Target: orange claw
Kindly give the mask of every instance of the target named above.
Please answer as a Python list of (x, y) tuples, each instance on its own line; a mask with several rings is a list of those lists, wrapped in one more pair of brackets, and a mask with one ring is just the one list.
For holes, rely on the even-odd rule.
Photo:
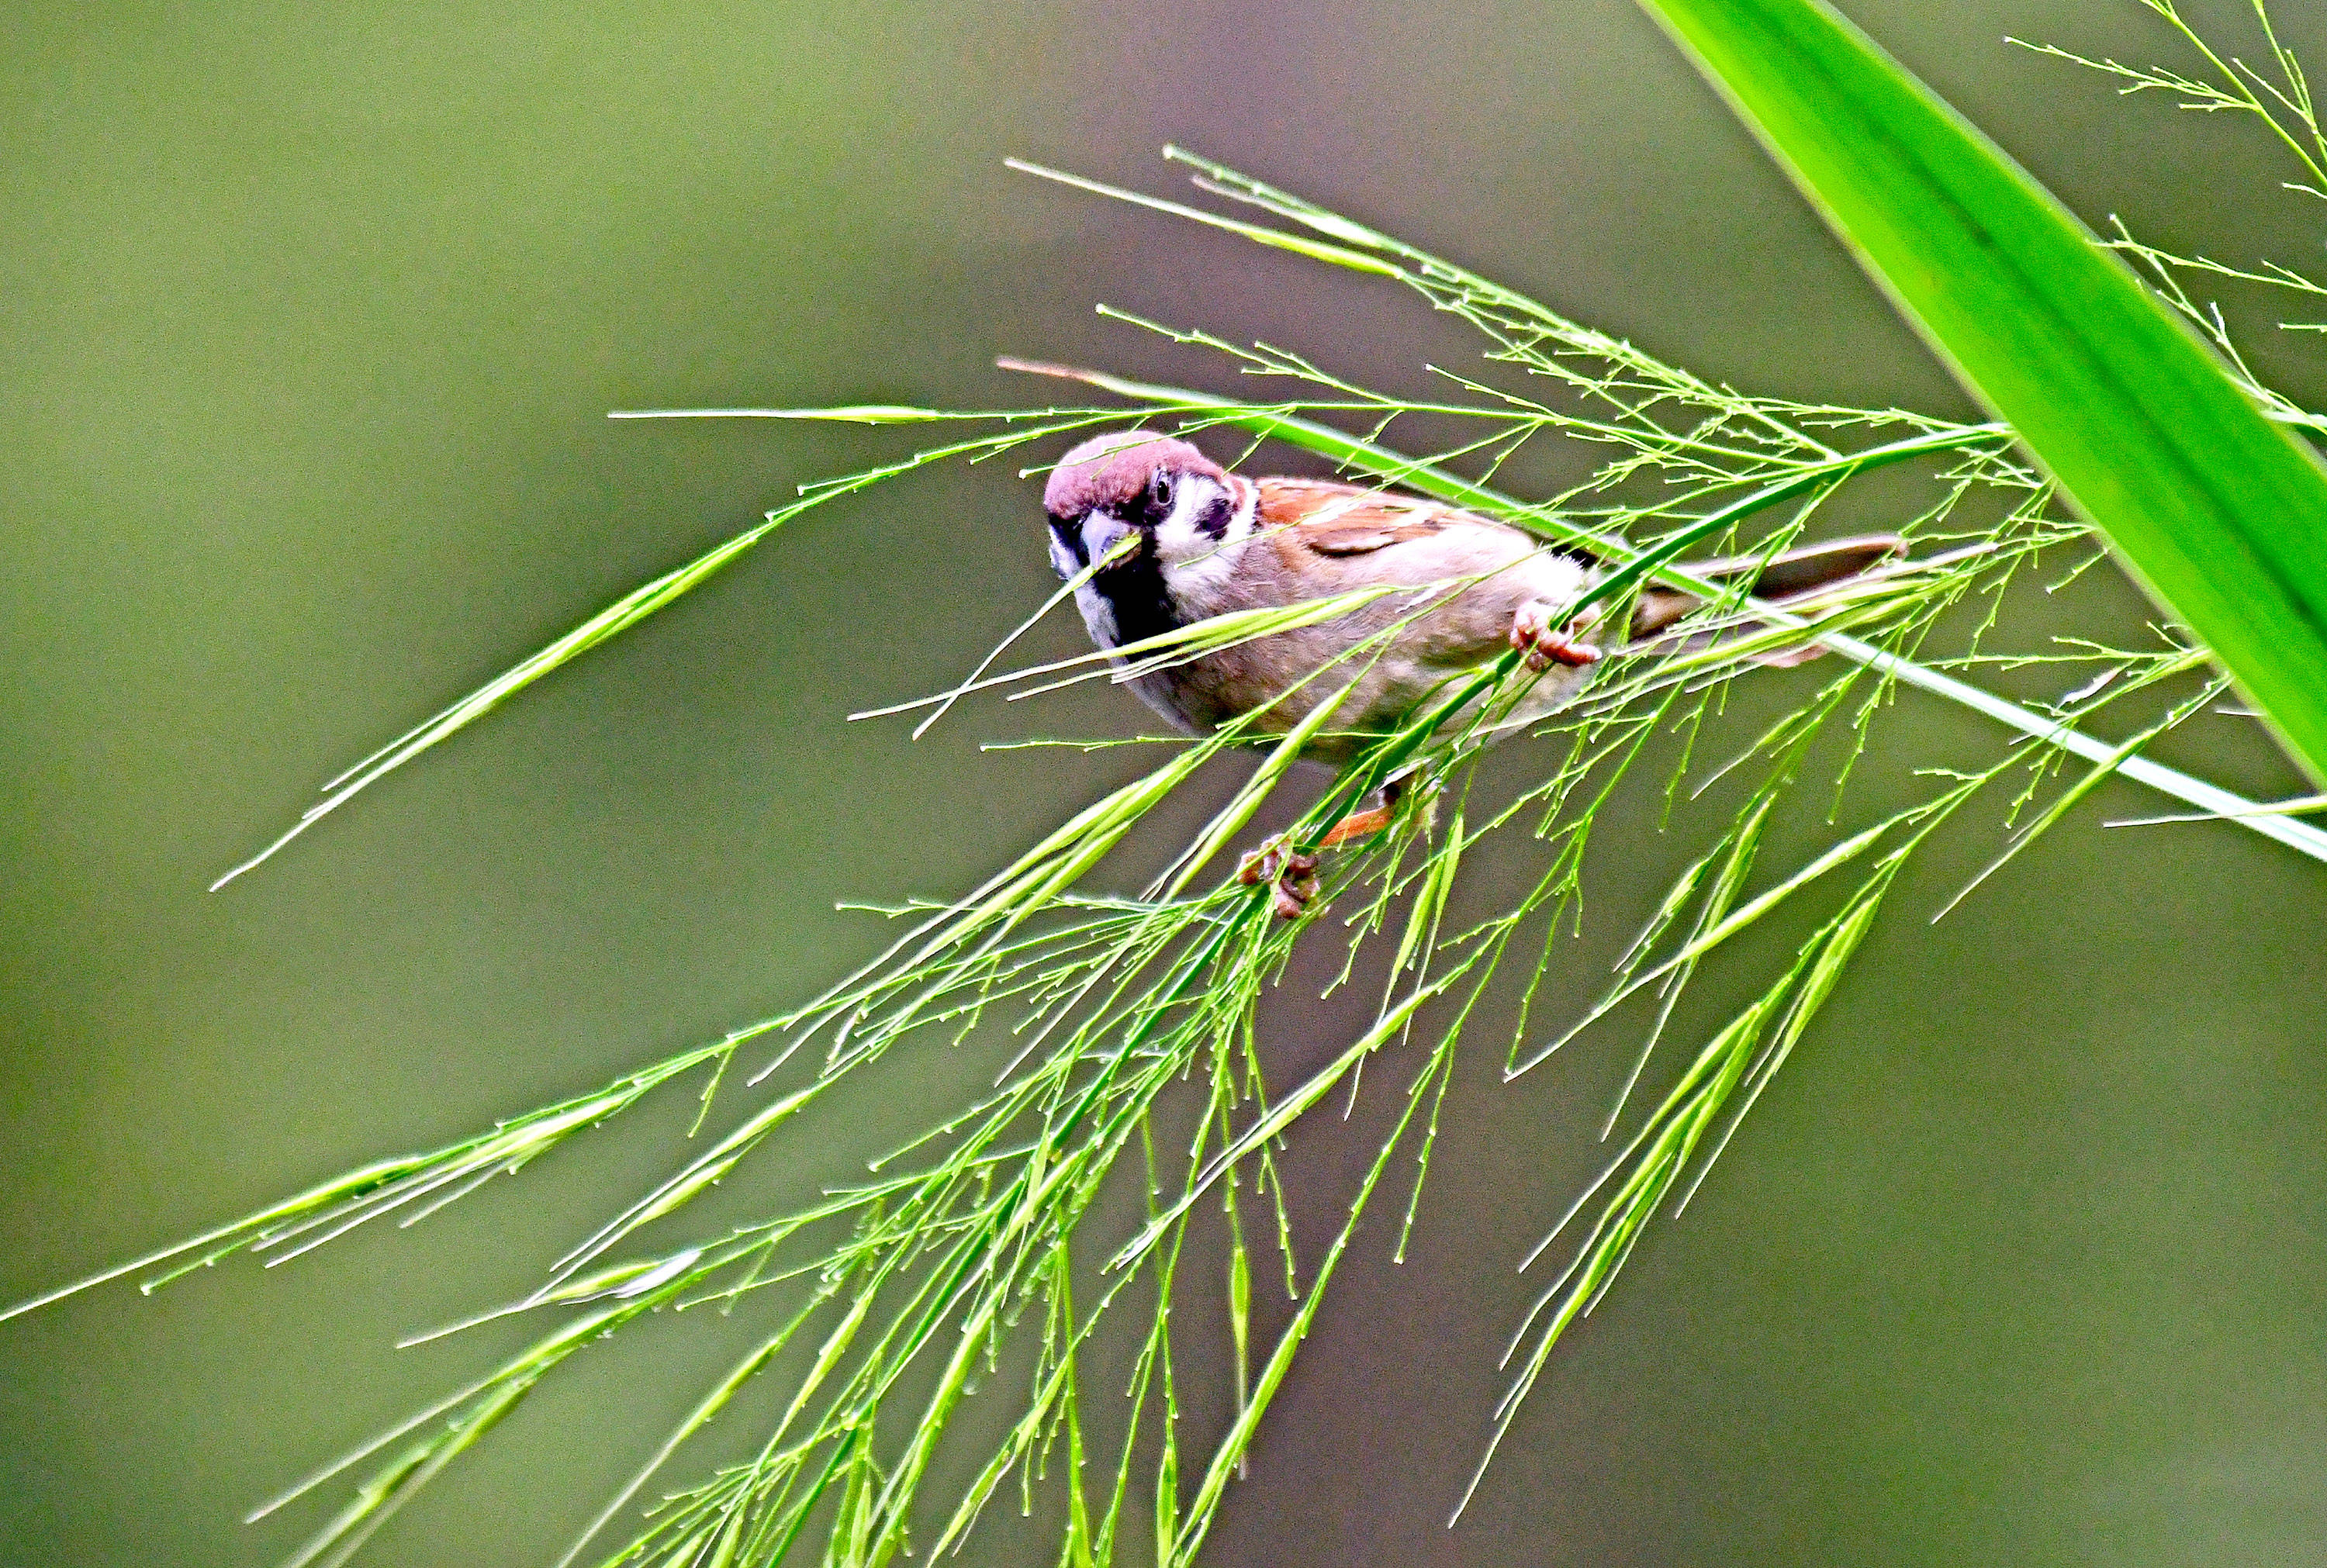
[(1514, 615), (1509, 639), (1512, 648), (1523, 650), (1528, 667), (1539, 674), (1555, 662), (1568, 667), (1584, 668), (1603, 659), (1602, 650), (1591, 644), (1573, 639), (1565, 631), (1553, 629), (1547, 621), (1549, 608), (1537, 602), (1522, 606)]

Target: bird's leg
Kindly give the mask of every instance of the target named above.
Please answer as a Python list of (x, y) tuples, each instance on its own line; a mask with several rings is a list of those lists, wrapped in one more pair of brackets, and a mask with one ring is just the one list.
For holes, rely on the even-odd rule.
[(1554, 663), (1580, 669), (1599, 662), (1603, 656), (1600, 648), (1576, 639), (1575, 634), (1582, 629), (1575, 621), (1556, 629), (1550, 624), (1555, 607), (1542, 601), (1530, 601), (1516, 611), (1509, 639), (1512, 647), (1524, 652), (1526, 664), (1532, 671), (1542, 672)]
[(1336, 847), (1370, 836), (1388, 826), (1393, 818), (1397, 806), (1405, 790), (1406, 780), (1397, 779), (1385, 783), (1376, 791), (1374, 804), (1365, 809), (1346, 816), (1329, 829), (1321, 842), (1321, 847)]
[(1344, 817), (1331, 828), (1321, 841), (1321, 848), (1332, 848), (1370, 836), (1387, 827), (1391, 820), (1392, 809), (1388, 805), (1377, 805)]

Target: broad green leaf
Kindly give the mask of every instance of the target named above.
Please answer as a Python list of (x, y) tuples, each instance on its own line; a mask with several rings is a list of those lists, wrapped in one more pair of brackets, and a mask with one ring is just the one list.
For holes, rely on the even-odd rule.
[(1821, 0), (1640, 0), (1698, 63), (1972, 392), (2009, 422), (2154, 596), (2210, 648), (2313, 779), (2327, 781), (2327, 471), (2290, 434), (2258, 410), (2203, 345), (2028, 173), (1852, 24)]

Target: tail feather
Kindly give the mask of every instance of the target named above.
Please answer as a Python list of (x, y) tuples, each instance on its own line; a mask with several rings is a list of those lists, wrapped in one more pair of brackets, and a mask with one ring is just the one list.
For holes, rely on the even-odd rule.
[[(1688, 568), (1693, 575), (1726, 583), (1754, 573), (1749, 596), (1779, 605), (1874, 572), (1903, 553), (1905, 541), (1895, 534), (1871, 534), (1820, 542), (1789, 550), (1771, 557), (1742, 556), (1692, 563)], [(1703, 604), (1700, 595), (1653, 585), (1640, 593), (1630, 630), (1634, 639), (1653, 637)]]

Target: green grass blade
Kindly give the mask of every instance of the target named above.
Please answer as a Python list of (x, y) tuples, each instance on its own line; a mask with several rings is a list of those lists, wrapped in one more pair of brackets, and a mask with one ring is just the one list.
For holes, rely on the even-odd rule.
[[(292, 826), (210, 884), (214, 893), (267, 860), (374, 783), (473, 723), (537, 680), (613, 638), (671, 603), (736, 560), (786, 523), (829, 501), (855, 493), (896, 475), (949, 457), (989, 454), (1018, 445), (1046, 432), (1038, 428), (970, 438), (915, 453), (905, 459), (804, 488), (799, 499), (765, 514), (762, 521), (617, 600), (541, 649), (335, 777)], [(888, 406), (855, 406), (822, 411), (748, 409), (710, 411), (719, 416), (790, 418), (825, 417), (855, 423), (883, 424), (971, 417)], [(618, 412), (612, 417), (700, 417), (707, 415), (660, 410)], [(1089, 421), (1070, 415), (1051, 424), (1049, 434), (1070, 431)]]
[(2327, 471), (2252, 402), (2210, 351), (2025, 171), (1821, 0), (1641, 0), (1727, 98), (1968, 388), (2011, 424), (2154, 596), (2208, 644), (2313, 779), (2327, 782)]

